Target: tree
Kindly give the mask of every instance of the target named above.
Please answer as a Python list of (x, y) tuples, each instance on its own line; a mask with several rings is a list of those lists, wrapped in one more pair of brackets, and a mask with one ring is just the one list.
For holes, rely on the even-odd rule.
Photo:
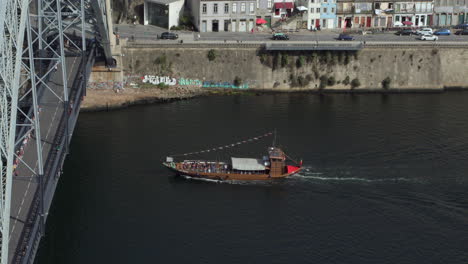
[(350, 84), (350, 80), (349, 76), (345, 76), (347, 77), (343, 80), (343, 84), (345, 85), (349, 85)]
[(213, 61), (215, 60), (217, 56), (217, 52), (213, 49), (210, 49), (208, 52), (207, 56), (209, 60), (209, 61)]
[(287, 54), (283, 54), (281, 58), (281, 67), (286, 67), (284, 66), (288, 65), (289, 61), (288, 56)]
[(389, 77), (387, 77), (382, 81), (382, 85), (383, 89), (388, 90), (390, 88), (391, 80)]
[(359, 80), (359, 79), (356, 78), (351, 81), (351, 85), (352, 89), (359, 87), (361, 84)]
[(326, 88), (326, 87), (328, 83), (328, 77), (326, 75), (322, 75), (320, 78), (320, 82), (319, 89), (321, 90), (325, 88)]

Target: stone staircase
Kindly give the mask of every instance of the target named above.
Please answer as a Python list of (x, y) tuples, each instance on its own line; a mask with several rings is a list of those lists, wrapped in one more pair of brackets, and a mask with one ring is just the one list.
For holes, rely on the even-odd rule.
[(289, 17), (285, 20), (279, 20), (275, 22), (272, 26), (272, 29), (276, 31), (295, 31), (299, 30), (302, 26), (303, 22), (303, 15), (299, 12), (295, 12), (297, 13), (294, 13)]

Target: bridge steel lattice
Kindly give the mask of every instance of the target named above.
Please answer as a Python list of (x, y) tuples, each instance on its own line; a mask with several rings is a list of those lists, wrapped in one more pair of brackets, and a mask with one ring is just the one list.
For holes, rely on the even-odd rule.
[[(94, 62), (94, 48), (96, 43), (89, 45), (92, 39), (100, 41), (107, 62), (113, 62), (109, 44), (110, 33), (107, 26), (102, 24), (106, 22), (105, 15), (111, 13), (105, 11), (104, 0), (0, 0), (0, 170), (1, 174), (0, 209), (0, 264), (13, 263), (33, 263), (39, 241), (44, 234), (46, 219), (64, 159), (66, 155), (78, 113), (80, 102), (85, 90), (90, 67)], [(48, 137), (41, 134), (44, 123), (41, 119), (41, 105), (45, 92), (53, 98), (60, 116), (53, 143), (47, 142)], [(15, 206), (12, 200), (19, 200), (15, 195), (24, 195), (21, 205), (28, 210), (26, 222), (16, 225), (18, 218), (11, 214)], [(81, 58), (80, 69), (68, 69), (68, 57)], [(29, 182), (27, 191), (17, 186), (22, 179)], [(35, 186), (30, 190), (29, 199), (25, 198), (30, 186)], [(24, 144), (29, 141), (27, 148)], [(71, 74), (73, 78), (69, 81)]]

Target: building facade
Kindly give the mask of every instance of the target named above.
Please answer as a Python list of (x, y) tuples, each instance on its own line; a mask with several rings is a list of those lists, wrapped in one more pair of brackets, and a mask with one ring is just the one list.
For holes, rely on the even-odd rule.
[(337, 28), (375, 28), (394, 27), (395, 25), (408, 24), (419, 27), (424, 26), (428, 26), (433, 24), (433, 0), (392, 1), (390, 0), (337, 0)]
[(231, 1), (191, 0), (189, 5), (192, 11), (192, 14), (194, 18), (194, 24), (200, 32), (250, 32), (255, 25), (257, 0)]
[(261, 18), (266, 20), (267, 22), (266, 26), (271, 27), (272, 19), (273, 4), (273, 0), (256, 0), (257, 9), (256, 10), (256, 18)]
[(311, 29), (316, 29), (320, 27), (321, 2), (321, 0), (308, 0), (307, 21), (307, 28), (313, 30)]
[(374, 19), (373, 23), (374, 27), (393, 27), (394, 25), (393, 21), (394, 13), (394, 1), (382, 0), (375, 0), (374, 3)]
[(336, 12), (336, 0), (321, 0), (320, 19), (320, 28), (323, 29), (330, 29), (335, 28)]
[(179, 26), (179, 17), (183, 14), (184, 8), (184, 0), (144, 0), (144, 25), (153, 25), (169, 29), (173, 26)]
[(338, 28), (357, 28), (370, 27), (372, 26), (373, 8), (373, 1), (368, 0), (366, 1), (337, 0), (337, 6), (336, 10), (337, 14), (336, 13), (337, 24), (336, 22)]
[(411, 22), (412, 25), (418, 27), (425, 26), (429, 26), (433, 24), (433, 0), (429, 0), (427, 1), (398, 1), (394, 3), (395, 9), (394, 21), (404, 23)]
[(434, 25), (439, 26), (449, 26), (461, 24), (468, 23), (468, 0), (436, 0), (434, 4)]

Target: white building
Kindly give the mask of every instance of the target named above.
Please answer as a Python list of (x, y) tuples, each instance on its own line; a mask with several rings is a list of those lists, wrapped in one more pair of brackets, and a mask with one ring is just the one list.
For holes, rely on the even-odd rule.
[(184, 0), (144, 0), (144, 25), (153, 25), (169, 29), (173, 26), (179, 26), (179, 17), (183, 14)]
[(308, 29), (312, 29), (317, 28), (320, 24), (321, 3), (321, 0), (308, 0), (307, 22), (307, 27)]
[(195, 0), (189, 0), (188, 4), (192, 12), (194, 19), (194, 24), (200, 32), (249, 32), (254, 28), (256, 21), (257, 0), (245, 0), (241, 1), (235, 0), (231, 1)]

